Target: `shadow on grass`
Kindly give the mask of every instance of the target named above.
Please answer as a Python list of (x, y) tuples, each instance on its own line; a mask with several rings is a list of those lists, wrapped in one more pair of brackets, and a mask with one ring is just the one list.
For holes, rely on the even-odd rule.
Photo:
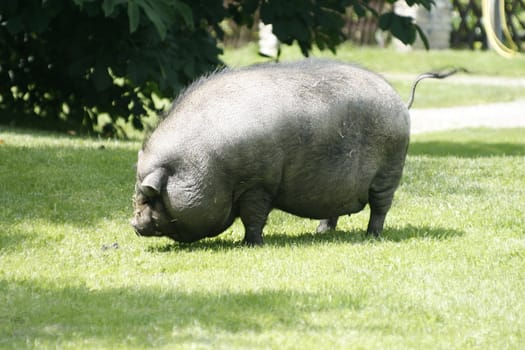
[(0, 253), (6, 251), (15, 250), (25, 241), (31, 238), (31, 236), (21, 232), (15, 231), (17, 232), (9, 231), (5, 229), (0, 226), (0, 241)]
[(410, 144), (409, 151), (409, 155), (416, 156), (424, 155), (427, 156), (440, 157), (453, 156), (463, 158), (472, 158), (498, 156), (525, 156), (525, 144), (507, 143), (493, 143), (473, 142), (471, 141), (463, 143), (459, 142), (435, 141), (431, 141), (427, 142), (414, 142)]
[[(343, 293), (327, 296), (320, 293), (302, 293), (274, 290), (263, 290), (242, 292), (224, 291), (209, 291), (181, 292), (177, 288), (163, 289), (137, 287), (93, 290), (83, 286), (56, 286), (53, 282), (34, 280), (25, 281), (3, 280), (0, 284), (0, 293), (6, 297), (7, 302), (0, 309), (4, 311), (0, 316), (3, 332), (0, 343), (13, 348), (29, 344), (53, 344), (59, 348), (64, 344), (88, 341), (86, 347), (108, 347), (125, 345), (135, 347), (157, 347), (168, 344), (195, 344), (202, 336), (212, 337), (218, 333), (228, 333), (237, 337), (248, 332), (260, 332), (269, 329), (297, 329), (297, 321), (310, 317), (311, 313), (362, 309), (366, 295), (350, 295)], [(95, 344), (88, 345), (89, 341)]]
[(265, 244), (272, 246), (307, 245), (312, 245), (330, 243), (342, 243), (357, 244), (367, 242), (399, 242), (411, 239), (420, 239), (424, 238), (441, 239), (446, 239), (452, 237), (460, 236), (464, 234), (463, 232), (447, 228), (441, 228), (419, 227), (409, 225), (400, 229), (390, 228), (385, 228), (381, 236), (377, 238), (367, 234), (360, 230), (354, 231), (344, 231), (336, 230), (320, 234), (310, 233), (304, 233), (297, 236), (291, 236), (284, 234), (276, 234), (265, 237)]
[[(274, 247), (307, 246), (329, 244), (361, 244), (367, 242), (400, 242), (415, 239), (432, 239), (443, 240), (464, 235), (464, 232), (448, 228), (417, 227), (409, 225), (402, 228), (385, 228), (381, 237), (377, 238), (368, 235), (362, 231), (344, 231), (336, 230), (319, 234), (308, 232), (302, 233), (298, 235), (289, 235), (285, 233), (279, 233), (267, 235), (264, 238), (265, 246)], [(191, 243), (170, 243), (166, 245), (147, 248), (151, 252), (169, 252), (179, 250), (189, 251), (212, 250), (224, 250), (240, 248), (244, 247), (241, 242), (230, 241), (219, 238), (213, 238)]]

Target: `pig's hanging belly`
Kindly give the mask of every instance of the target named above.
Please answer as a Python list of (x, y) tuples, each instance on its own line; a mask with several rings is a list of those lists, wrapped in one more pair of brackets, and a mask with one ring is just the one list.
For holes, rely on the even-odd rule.
[(318, 219), (354, 213), (361, 211), (368, 201), (368, 190), (376, 169), (367, 169), (359, 168), (358, 160), (347, 154), (346, 159), (341, 159), (341, 155), (316, 159), (310, 155), (310, 159), (305, 159), (295, 165), (293, 163), (284, 167), (280, 185), (275, 195), (274, 204), (277, 208), (298, 216)]

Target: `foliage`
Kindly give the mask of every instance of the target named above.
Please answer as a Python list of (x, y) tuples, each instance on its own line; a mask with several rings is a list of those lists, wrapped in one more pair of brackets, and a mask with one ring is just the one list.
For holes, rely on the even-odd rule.
[[(321, 49), (327, 48), (333, 51), (344, 39), (342, 33), (344, 9), (351, 6), (359, 17), (370, 11), (378, 17), (381, 29), (390, 31), (404, 42), (413, 42), (419, 29), (409, 18), (401, 17), (390, 12), (380, 14), (368, 5), (369, 0), (329, 0), (317, 1), (237, 0), (227, 1), (227, 7), (217, 0), (188, 1), (182, 0), (12, 0), (0, 2), (0, 81), (9, 82), (0, 85), (0, 123), (92, 131), (97, 124), (99, 114), (109, 115), (109, 122), (103, 130), (111, 134), (115, 132), (115, 122), (119, 119), (129, 120), (138, 129), (143, 128), (142, 117), (155, 109), (153, 95), (171, 98), (196, 77), (220, 65), (218, 44), (223, 35), (220, 23), (229, 16), (241, 25), (252, 25), (257, 18), (274, 25), (275, 34), (287, 45), (297, 41), (303, 54), (308, 55), (314, 45)], [(432, 0), (411, 0), (410, 4), (421, 4), (430, 9)]]
[[(272, 24), (274, 33), (281, 42), (290, 45), (296, 40), (303, 55), (308, 56), (314, 44), (321, 50), (327, 48), (334, 52), (337, 46), (345, 40), (342, 30), (346, 8), (351, 7), (358, 17), (364, 17), (369, 12), (379, 18), (379, 28), (385, 31), (389, 31), (404, 43), (413, 43), (416, 38), (417, 31), (427, 45), (425, 36), (411, 18), (398, 15), (393, 12), (379, 13), (369, 5), (370, 0), (336, 0), (312, 1), (292, 0), (288, 1), (270, 0), (263, 1), (257, 0), (239, 0), (230, 2), (229, 10), (233, 18), (237, 23), (252, 26), (255, 13), (260, 9), (260, 18), (263, 22)], [(419, 4), (430, 10), (433, 0), (409, 0), (409, 6)], [(395, 0), (387, 0), (387, 2), (394, 4)]]
[(208, 23), (218, 23), (226, 12), (213, 1), (199, 2), (136, 0), (107, 0), (101, 1), (79, 0), (19, 1), (0, 2), (2, 21), (0, 28), (0, 80), (9, 83), (0, 85), (0, 122), (91, 130), (97, 122), (97, 115), (107, 113), (113, 122), (119, 118), (129, 118), (135, 127), (142, 128), (141, 117), (145, 115), (148, 109), (154, 109), (152, 93), (162, 96), (172, 96), (196, 76), (219, 64), (217, 42), (208, 29)]
[(380, 241), (363, 236), (367, 220), (367, 212), (341, 219), (340, 231), (315, 235), (316, 222), (273, 211), (268, 224), (264, 248), (251, 249), (241, 246), (242, 225), (236, 224), (222, 235), (190, 245), (174, 244), (164, 239), (136, 237), (129, 225), (134, 177), (133, 165), (139, 142), (60, 137), (55, 134), (23, 132), (14, 128), (0, 130), (0, 201), (6, 204), (0, 207), (0, 349), (76, 349), (350, 349), (521, 349), (525, 341), (525, 278), (525, 189), (522, 182), (525, 163), (525, 130), (468, 130), (413, 136), (403, 179)]

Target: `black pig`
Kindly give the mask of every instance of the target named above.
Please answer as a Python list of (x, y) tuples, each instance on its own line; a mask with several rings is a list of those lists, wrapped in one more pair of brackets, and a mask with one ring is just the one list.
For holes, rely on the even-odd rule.
[(188, 88), (175, 102), (171, 110), (145, 143), (138, 157), (135, 196), (135, 215), (132, 224), (140, 236), (167, 236), (179, 242), (190, 242), (220, 234), (231, 225), (236, 217), (240, 217), (245, 228), (244, 242), (251, 245), (263, 244), (262, 233), (269, 213), (274, 207), (301, 217), (322, 219), (317, 232), (335, 229), (338, 216), (360, 212), (368, 203), (371, 209), (367, 232), (374, 235), (380, 234), (403, 170), (409, 139), (410, 122), (408, 108), (391, 86), (380, 76), (356, 66), (327, 60), (307, 60), (297, 63), (269, 64), (218, 72), (202, 78)]

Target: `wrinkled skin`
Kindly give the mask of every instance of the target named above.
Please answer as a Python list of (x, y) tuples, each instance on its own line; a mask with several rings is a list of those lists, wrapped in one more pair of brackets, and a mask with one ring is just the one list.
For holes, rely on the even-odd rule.
[(263, 244), (262, 232), (270, 211), (275, 208), (303, 217), (321, 219), (317, 232), (336, 229), (338, 216), (359, 212), (368, 204), (371, 210), (367, 232), (376, 236), (382, 232), (385, 219), (401, 177), (409, 140), (409, 113), (398, 94), (381, 77), (357, 67), (328, 60), (308, 60), (298, 63), (272, 64), (216, 73), (193, 84), (175, 102), (173, 108), (148, 139), (139, 153), (135, 194), (135, 215), (132, 224), (140, 236), (167, 236), (177, 241), (190, 242), (220, 234), (231, 225), (236, 217), (240, 217), (245, 229), (244, 241), (251, 245)]

